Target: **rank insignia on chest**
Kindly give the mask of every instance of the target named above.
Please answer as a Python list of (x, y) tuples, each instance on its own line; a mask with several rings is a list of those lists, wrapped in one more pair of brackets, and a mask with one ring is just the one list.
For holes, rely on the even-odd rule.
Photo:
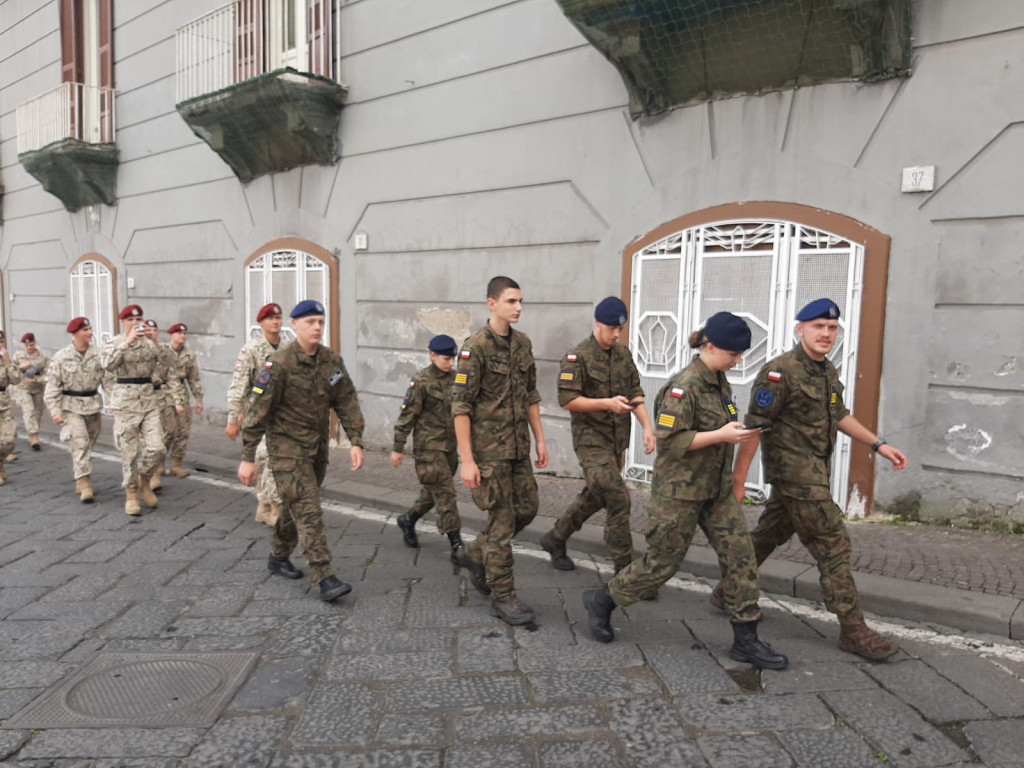
[(466, 360), (470, 359), (471, 355), (471, 351), (469, 350), (462, 350), (460, 354), (460, 358), (464, 360)]
[(781, 373), (776, 371), (768, 371), (767, 378), (771, 381), (777, 382), (781, 381), (783, 377)]
[(331, 375), (328, 380), (329, 386), (333, 387), (339, 382), (341, 381), (344, 375), (341, 369), (336, 369)]
[(566, 357), (567, 361), (570, 362), (574, 363), (578, 361), (578, 356), (575, 354), (568, 354)]
[(672, 429), (675, 425), (676, 416), (665, 412), (660, 412), (658, 418), (657, 423), (657, 427), (661, 429)]
[(573, 381), (574, 377), (574, 372), (571, 370), (562, 370), (559, 377), (560, 381)]
[(670, 390), (670, 396), (677, 398), (682, 398), (685, 394), (685, 389), (676, 387), (675, 387)]
[(269, 369), (265, 369), (259, 376), (253, 386), (251, 391), (256, 394), (263, 394), (267, 385), (271, 381), (272, 374)]
[(774, 400), (774, 394), (770, 391), (762, 389), (758, 389), (755, 394), (755, 401), (756, 405), (763, 408), (771, 405)]
[(468, 377), (466, 373), (460, 373), (457, 373), (454, 379), (454, 385), (464, 387), (467, 385)]

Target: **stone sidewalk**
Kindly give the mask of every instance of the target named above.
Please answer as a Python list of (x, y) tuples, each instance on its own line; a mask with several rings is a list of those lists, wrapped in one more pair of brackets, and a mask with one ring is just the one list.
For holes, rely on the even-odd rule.
[[(555, 573), (542, 553), (527, 542), (516, 551), (517, 589), (539, 616), (535, 625), (513, 629), (491, 617), (488, 605), (448, 563), (445, 540), (425, 534), (421, 551), (406, 548), (388, 510), (329, 502), (326, 517), (336, 571), (356, 589), (330, 606), (313, 597), (307, 584), (268, 576), (268, 528), (253, 521), (254, 499), (234, 482), (209, 472), (167, 481), (158, 508), (137, 519), (124, 516), (119, 461), (111, 455), (96, 460), (97, 505), (82, 506), (73, 495), (68, 454), (49, 441), (41, 453), (23, 452), (0, 496), (0, 766), (12, 768), (400, 768), (675, 768), (809, 768), (1021, 766), (1024, 738), (1024, 648), (1005, 640), (874, 621), (904, 649), (892, 662), (875, 666), (837, 650), (838, 627), (829, 616), (805, 601), (764, 596), (761, 635), (792, 660), (789, 671), (761, 673), (728, 660), (730, 625), (707, 604), (708, 585), (688, 577), (673, 579), (654, 601), (615, 612), (616, 643), (601, 646), (588, 638), (580, 594), (607, 579), (611, 569), (601, 557), (577, 550), (578, 570)], [(228, 654), (249, 659), (235, 691), (207, 678), (194, 697), (178, 677), (121, 691), (116, 681), (156, 665), (213, 663)], [(217, 693), (225, 694), (209, 720), (189, 721)], [(99, 661), (114, 666), (115, 674), (85, 676)], [(108, 696), (85, 696), (100, 682)], [(87, 716), (101, 721), (88, 728), (75, 725)], [(165, 727), (150, 727), (157, 714), (167, 716)]]
[[(1024, 536), (930, 526), (852, 521), (849, 526), (853, 543), (853, 564), (867, 609), (880, 615), (936, 623), (966, 631), (978, 631), (1015, 639), (1024, 639)], [(390, 466), (387, 452), (367, 451), (366, 466), (356, 474), (349, 471), (346, 451), (333, 451), (323, 496), (358, 507), (402, 512), (411, 506), (419, 487), (410, 459), (397, 470)], [(810, 555), (795, 538), (785, 547), (778, 550), (761, 568), (761, 585), (765, 592), (819, 600), (818, 572)], [(234, 480), (242, 444), (226, 439), (221, 425), (196, 421), (186, 465), (208, 474)], [(521, 536), (535, 544), (581, 489), (581, 480), (538, 475), (541, 505), (538, 518)], [(717, 560), (699, 531), (683, 569), (708, 579), (717, 577)], [(598, 516), (570, 541), (571, 548), (593, 554), (604, 554), (602, 515)], [(636, 550), (644, 551), (647, 492), (634, 490), (632, 522)], [(457, 483), (461, 514), (468, 525), (480, 529), (484, 521), (465, 488)], [(105, 428), (100, 441), (113, 451), (109, 423)], [(760, 510), (750, 506), (747, 519), (752, 528)], [(432, 515), (419, 525), (424, 532), (433, 530)], [(23, 438), (18, 445), (26, 460), (31, 457)]]

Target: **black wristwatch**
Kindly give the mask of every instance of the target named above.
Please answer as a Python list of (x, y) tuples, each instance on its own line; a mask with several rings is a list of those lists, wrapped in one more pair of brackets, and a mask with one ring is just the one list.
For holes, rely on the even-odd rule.
[(873, 451), (877, 453), (881, 446), (887, 444), (887, 442), (885, 439), (879, 438), (871, 447)]

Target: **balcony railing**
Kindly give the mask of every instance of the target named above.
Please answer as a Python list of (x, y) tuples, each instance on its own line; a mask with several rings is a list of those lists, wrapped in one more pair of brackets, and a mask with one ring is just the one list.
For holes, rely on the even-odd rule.
[[(176, 103), (214, 92), (281, 68), (284, 57), (279, 49), (280, 24), (275, 21), (267, 0), (235, 0), (228, 4), (206, 14), (177, 29), (176, 36)], [(300, 69), (327, 77), (333, 77), (331, 2), (306, 2), (306, 38), (295, 42), (299, 53)]]
[(115, 94), (113, 89), (86, 85), (79, 83), (64, 82), (59, 86), (33, 99), (18, 105), (16, 112), (18, 154), (35, 151), (55, 142), (72, 139), (92, 144), (114, 143), (115, 137)]

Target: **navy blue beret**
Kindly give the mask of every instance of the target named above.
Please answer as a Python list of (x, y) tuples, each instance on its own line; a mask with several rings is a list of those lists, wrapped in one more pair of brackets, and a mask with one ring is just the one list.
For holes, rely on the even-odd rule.
[(297, 304), (290, 314), (290, 318), (297, 319), (312, 316), (325, 316), (325, 308), (320, 302), (313, 300), (303, 300)]
[(749, 327), (743, 319), (728, 312), (719, 312), (708, 319), (704, 327), (704, 337), (718, 348), (729, 351), (746, 351), (751, 345), (752, 334)]
[(827, 298), (821, 298), (808, 303), (796, 316), (796, 320), (800, 322), (805, 322), (821, 318), (830, 319), (838, 319), (840, 316), (840, 309), (833, 301)]
[(430, 340), (428, 347), (429, 351), (433, 352), (440, 355), (448, 357), (452, 357), (456, 356), (458, 350), (457, 345), (454, 339), (447, 335), (442, 334), (434, 337)]
[(627, 322), (628, 316), (628, 311), (624, 302), (616, 296), (610, 296), (602, 300), (596, 307), (594, 315), (595, 320), (605, 325), (616, 327), (623, 326)]

